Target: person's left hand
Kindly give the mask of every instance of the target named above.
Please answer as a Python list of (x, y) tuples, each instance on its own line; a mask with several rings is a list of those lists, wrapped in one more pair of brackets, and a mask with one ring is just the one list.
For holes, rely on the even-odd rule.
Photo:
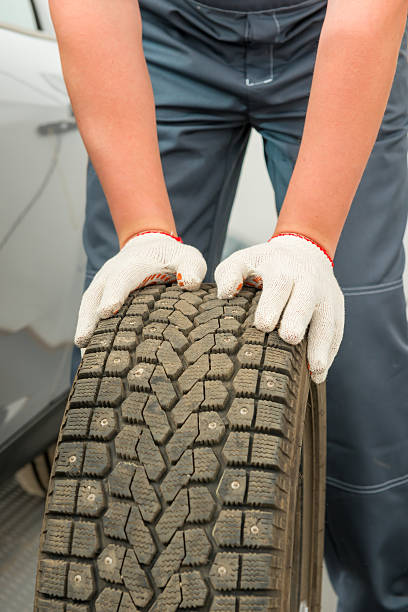
[(304, 337), (309, 323), (307, 355), (312, 380), (317, 383), (323, 382), (338, 350), (342, 339), (344, 327), (344, 298), (333, 272), (333, 264), (327, 253), (314, 241), (299, 235), (284, 234), (273, 237), (269, 242), (237, 251), (219, 264), (215, 271), (215, 279), (218, 289), (218, 298), (230, 298), (237, 294), (244, 283), (263, 288), (254, 317), (254, 326), (263, 331), (269, 332), (273, 330), (282, 316), (278, 332), (282, 339), (291, 344), (298, 344)]

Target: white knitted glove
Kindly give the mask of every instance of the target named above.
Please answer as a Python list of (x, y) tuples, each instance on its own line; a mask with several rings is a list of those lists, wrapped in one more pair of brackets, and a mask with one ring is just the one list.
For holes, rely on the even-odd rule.
[(75, 344), (80, 347), (86, 346), (100, 318), (106, 318), (118, 311), (131, 291), (138, 288), (148, 285), (177, 279), (178, 284), (189, 290), (198, 289), (205, 275), (207, 267), (204, 258), (196, 248), (181, 243), (180, 239), (158, 232), (146, 232), (130, 239), (124, 246), (119, 253), (107, 261), (97, 273), (82, 298), (75, 337)]
[(269, 332), (274, 329), (283, 313), (278, 332), (282, 339), (291, 344), (297, 344), (302, 340), (309, 324), (307, 356), (312, 380), (317, 383), (323, 382), (338, 350), (342, 339), (344, 326), (344, 298), (333, 272), (333, 265), (330, 258), (321, 247), (308, 238), (291, 234), (282, 234), (274, 237), (268, 242), (237, 251), (217, 266), (215, 274), (219, 298), (229, 298), (237, 294), (245, 280), (248, 285), (264, 287), (254, 316), (254, 326), (263, 331)]

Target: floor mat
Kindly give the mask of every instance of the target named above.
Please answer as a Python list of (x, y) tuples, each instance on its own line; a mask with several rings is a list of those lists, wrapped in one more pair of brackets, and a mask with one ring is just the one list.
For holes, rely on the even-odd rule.
[(29, 495), (23, 491), (13, 478), (0, 485), (0, 612), (32, 612), (34, 595), (36, 566), (39, 540), (44, 503), (42, 499)]

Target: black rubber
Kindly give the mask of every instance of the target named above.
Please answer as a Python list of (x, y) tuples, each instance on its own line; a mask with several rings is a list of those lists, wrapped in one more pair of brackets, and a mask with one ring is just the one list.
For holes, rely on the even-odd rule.
[[(38, 612), (132, 611), (171, 612), (178, 610), (229, 612), (299, 611), (300, 602), (294, 600), (293, 580), (301, 579), (292, 572), (297, 488), (304, 419), (311, 388), (305, 360), (305, 341), (294, 347), (283, 342), (275, 331), (267, 335), (250, 325), (260, 293), (247, 287), (233, 300), (217, 300), (215, 286), (208, 284), (191, 293), (174, 286), (154, 285), (133, 293), (115, 317), (101, 321), (88, 346), (71, 391), (60, 433), (47, 501), (40, 547), (35, 608)], [(319, 610), (322, 545), (318, 545), (313, 562), (316, 566), (306, 593), (310, 612)], [(322, 541), (322, 514), (313, 529), (315, 540)], [(321, 471), (316, 481), (321, 509)]]

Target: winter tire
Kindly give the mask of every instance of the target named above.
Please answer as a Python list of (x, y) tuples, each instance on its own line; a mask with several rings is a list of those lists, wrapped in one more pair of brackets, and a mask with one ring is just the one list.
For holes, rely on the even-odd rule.
[(192, 293), (171, 285), (150, 286), (132, 293), (117, 315), (100, 322), (86, 350), (70, 394), (59, 437), (47, 499), (40, 546), (35, 605), (36, 612), (171, 612), (179, 610), (219, 612), (316, 612), (320, 609), (323, 539), (325, 464), (325, 386), (311, 384), (305, 357), (305, 341), (295, 347), (283, 342), (276, 332), (265, 333), (251, 326), (260, 291), (245, 287), (234, 299), (218, 300), (213, 284), (207, 284)]

